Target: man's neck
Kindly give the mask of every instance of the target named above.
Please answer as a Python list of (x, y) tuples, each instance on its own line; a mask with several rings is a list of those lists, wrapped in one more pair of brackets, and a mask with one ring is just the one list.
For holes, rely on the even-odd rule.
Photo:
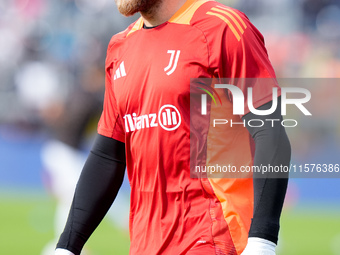
[(163, 0), (154, 6), (150, 11), (146, 12), (141, 12), (141, 15), (143, 19), (145, 26), (150, 27), (154, 27), (159, 25), (169, 20), (182, 6), (187, 0)]

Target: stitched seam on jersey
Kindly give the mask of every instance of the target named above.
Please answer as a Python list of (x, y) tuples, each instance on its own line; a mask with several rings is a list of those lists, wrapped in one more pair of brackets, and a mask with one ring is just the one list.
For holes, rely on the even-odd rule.
[[(209, 211), (210, 217), (212, 224), (212, 225), (210, 229), (211, 234), (211, 238), (214, 245), (215, 255), (217, 255), (217, 245), (216, 245), (213, 233), (213, 223), (214, 225), (211, 213), (212, 208), (211, 207), (211, 203), (214, 198), (212, 197), (210, 198), (209, 199)], [(211, 185), (209, 180), (206, 181), (210, 184), (208, 185)], [(211, 189), (213, 190), (212, 186)]]
[[(212, 224), (211, 229), (210, 227), (212, 241), (214, 245), (214, 247), (215, 255), (217, 255), (217, 248), (218, 248), (215, 242), (215, 240), (213, 234), (213, 224), (211, 214), (210, 212), (212, 208), (211, 207), (211, 200), (214, 198), (210, 198), (209, 201), (209, 211)], [(210, 185), (210, 182), (209, 183)]]
[(102, 128), (104, 127), (99, 127), (98, 130), (102, 130), (103, 131), (111, 134), (112, 135), (113, 134), (113, 130), (112, 129)]
[[(231, 251), (236, 252), (237, 255), (236, 243), (234, 238), (232, 234), (231, 234), (229, 222), (227, 220), (224, 216), (224, 214), (222, 211), (222, 216), (228, 228), (228, 232), (231, 240), (232, 241), (232, 245), (224, 243), (229, 248), (231, 248)], [(213, 195), (220, 205), (223, 212), (222, 204), (219, 198), (216, 194), (210, 178), (208, 178), (208, 181), (211, 189), (213, 193)], [(226, 255), (222, 249), (218, 246), (216, 244), (216, 255)], [(223, 248), (224, 250), (224, 247)]]
[[(109, 128), (99, 127), (98, 130), (99, 134), (101, 131), (105, 131), (102, 133), (107, 133), (112, 139), (114, 134), (118, 135), (118, 137), (123, 136), (124, 138), (124, 144), (125, 142), (125, 133), (117, 132), (115, 132), (116, 124), (117, 126), (117, 121), (119, 117), (119, 115), (118, 113), (115, 124), (113, 128)], [(119, 139), (113, 138), (115, 139), (120, 141)], [(122, 140), (121, 142), (123, 142)]]
[(210, 59), (211, 57), (209, 45), (209, 40), (208, 40), (206, 35), (204, 31), (198, 27), (194, 25), (191, 25), (192, 27), (197, 29), (201, 32), (204, 37), (206, 42), (205, 42), (207, 50), (208, 58), (207, 60), (209, 72), (210, 72), (211, 68)]
[(213, 221), (211, 213), (212, 208), (211, 207), (211, 203), (214, 198), (210, 193), (205, 190), (205, 186), (202, 180), (205, 179), (206, 179), (209, 184), (211, 189), (213, 190), (211, 186), (210, 181), (206, 178), (201, 178), (200, 176), (199, 180), (200, 179), (201, 186), (203, 190), (204, 194), (205, 192), (208, 197), (209, 203), (209, 216), (211, 224), (210, 231), (210, 237), (213, 243), (214, 251), (215, 251), (215, 255), (219, 255), (217, 253), (217, 246), (216, 246), (213, 234)]
[[(121, 127), (117, 126), (117, 123), (119, 119), (119, 114), (117, 114), (114, 126), (112, 130), (112, 134), (111, 137), (113, 134), (117, 134), (120, 135), (117, 133), (121, 133), (119, 132), (115, 132), (116, 128), (116, 126), (119, 130), (120, 128)], [(125, 141), (126, 133), (124, 132), (120, 134), (125, 137), (124, 138)], [(118, 109), (117, 105), (116, 106)]]

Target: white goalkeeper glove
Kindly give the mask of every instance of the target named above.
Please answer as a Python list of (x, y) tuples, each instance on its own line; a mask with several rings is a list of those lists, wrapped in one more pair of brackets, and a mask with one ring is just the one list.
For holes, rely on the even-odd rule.
[(248, 242), (245, 249), (241, 254), (242, 255), (275, 255), (275, 252), (276, 244), (268, 240), (260, 238), (254, 237), (249, 237), (248, 240)]
[(75, 254), (65, 249), (58, 248), (55, 250), (55, 254), (53, 255), (73, 255)]

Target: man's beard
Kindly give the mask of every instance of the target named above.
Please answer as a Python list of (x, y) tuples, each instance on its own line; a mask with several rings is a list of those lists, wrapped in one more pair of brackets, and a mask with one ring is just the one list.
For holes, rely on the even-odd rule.
[(145, 14), (150, 14), (155, 7), (159, 5), (159, 3), (163, 0), (115, 0), (118, 8), (119, 12), (125, 16), (130, 16), (138, 12), (147, 13)]

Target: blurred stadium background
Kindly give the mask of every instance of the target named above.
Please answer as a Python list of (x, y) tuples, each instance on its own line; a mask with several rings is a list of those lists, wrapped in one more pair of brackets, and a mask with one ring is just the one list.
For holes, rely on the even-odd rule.
[[(13, 255), (26, 254), (38, 255), (54, 237), (54, 216), (56, 209), (56, 200), (51, 182), (51, 174), (42, 155), (50, 141), (59, 140), (76, 149), (78, 155), (86, 155), (92, 140), (100, 112), (96, 106), (101, 104), (104, 80), (104, 63), (107, 45), (112, 35), (122, 30), (138, 17), (125, 18), (118, 13), (113, 0), (0, 0), (0, 253)], [(340, 0), (231, 0), (222, 2), (243, 11), (265, 36), (267, 48), (278, 77), (285, 78), (340, 78)], [(340, 255), (340, 179), (291, 179), (282, 218), (281, 237), (278, 251), (279, 255)], [(310, 122), (305, 123), (303, 130), (289, 131), (293, 150), (293, 163), (340, 163), (340, 141), (339, 86), (327, 86), (319, 89), (316, 111), (320, 110)], [(95, 255), (114, 254), (128, 254), (129, 241), (126, 224), (126, 207), (127, 201), (124, 197), (112, 207), (118, 217), (111, 219), (107, 218), (91, 238), (87, 246), (87, 254)], [(64, 133), (63, 125), (73, 125), (79, 129)], [(80, 110), (89, 105), (91, 110), (85, 113)], [(327, 116), (320, 108), (331, 110)], [(79, 134), (74, 142), (70, 134)], [(126, 183), (122, 190), (129, 193)], [(65, 162), (57, 155), (56, 161)], [(79, 98), (79, 94), (86, 95)]]

